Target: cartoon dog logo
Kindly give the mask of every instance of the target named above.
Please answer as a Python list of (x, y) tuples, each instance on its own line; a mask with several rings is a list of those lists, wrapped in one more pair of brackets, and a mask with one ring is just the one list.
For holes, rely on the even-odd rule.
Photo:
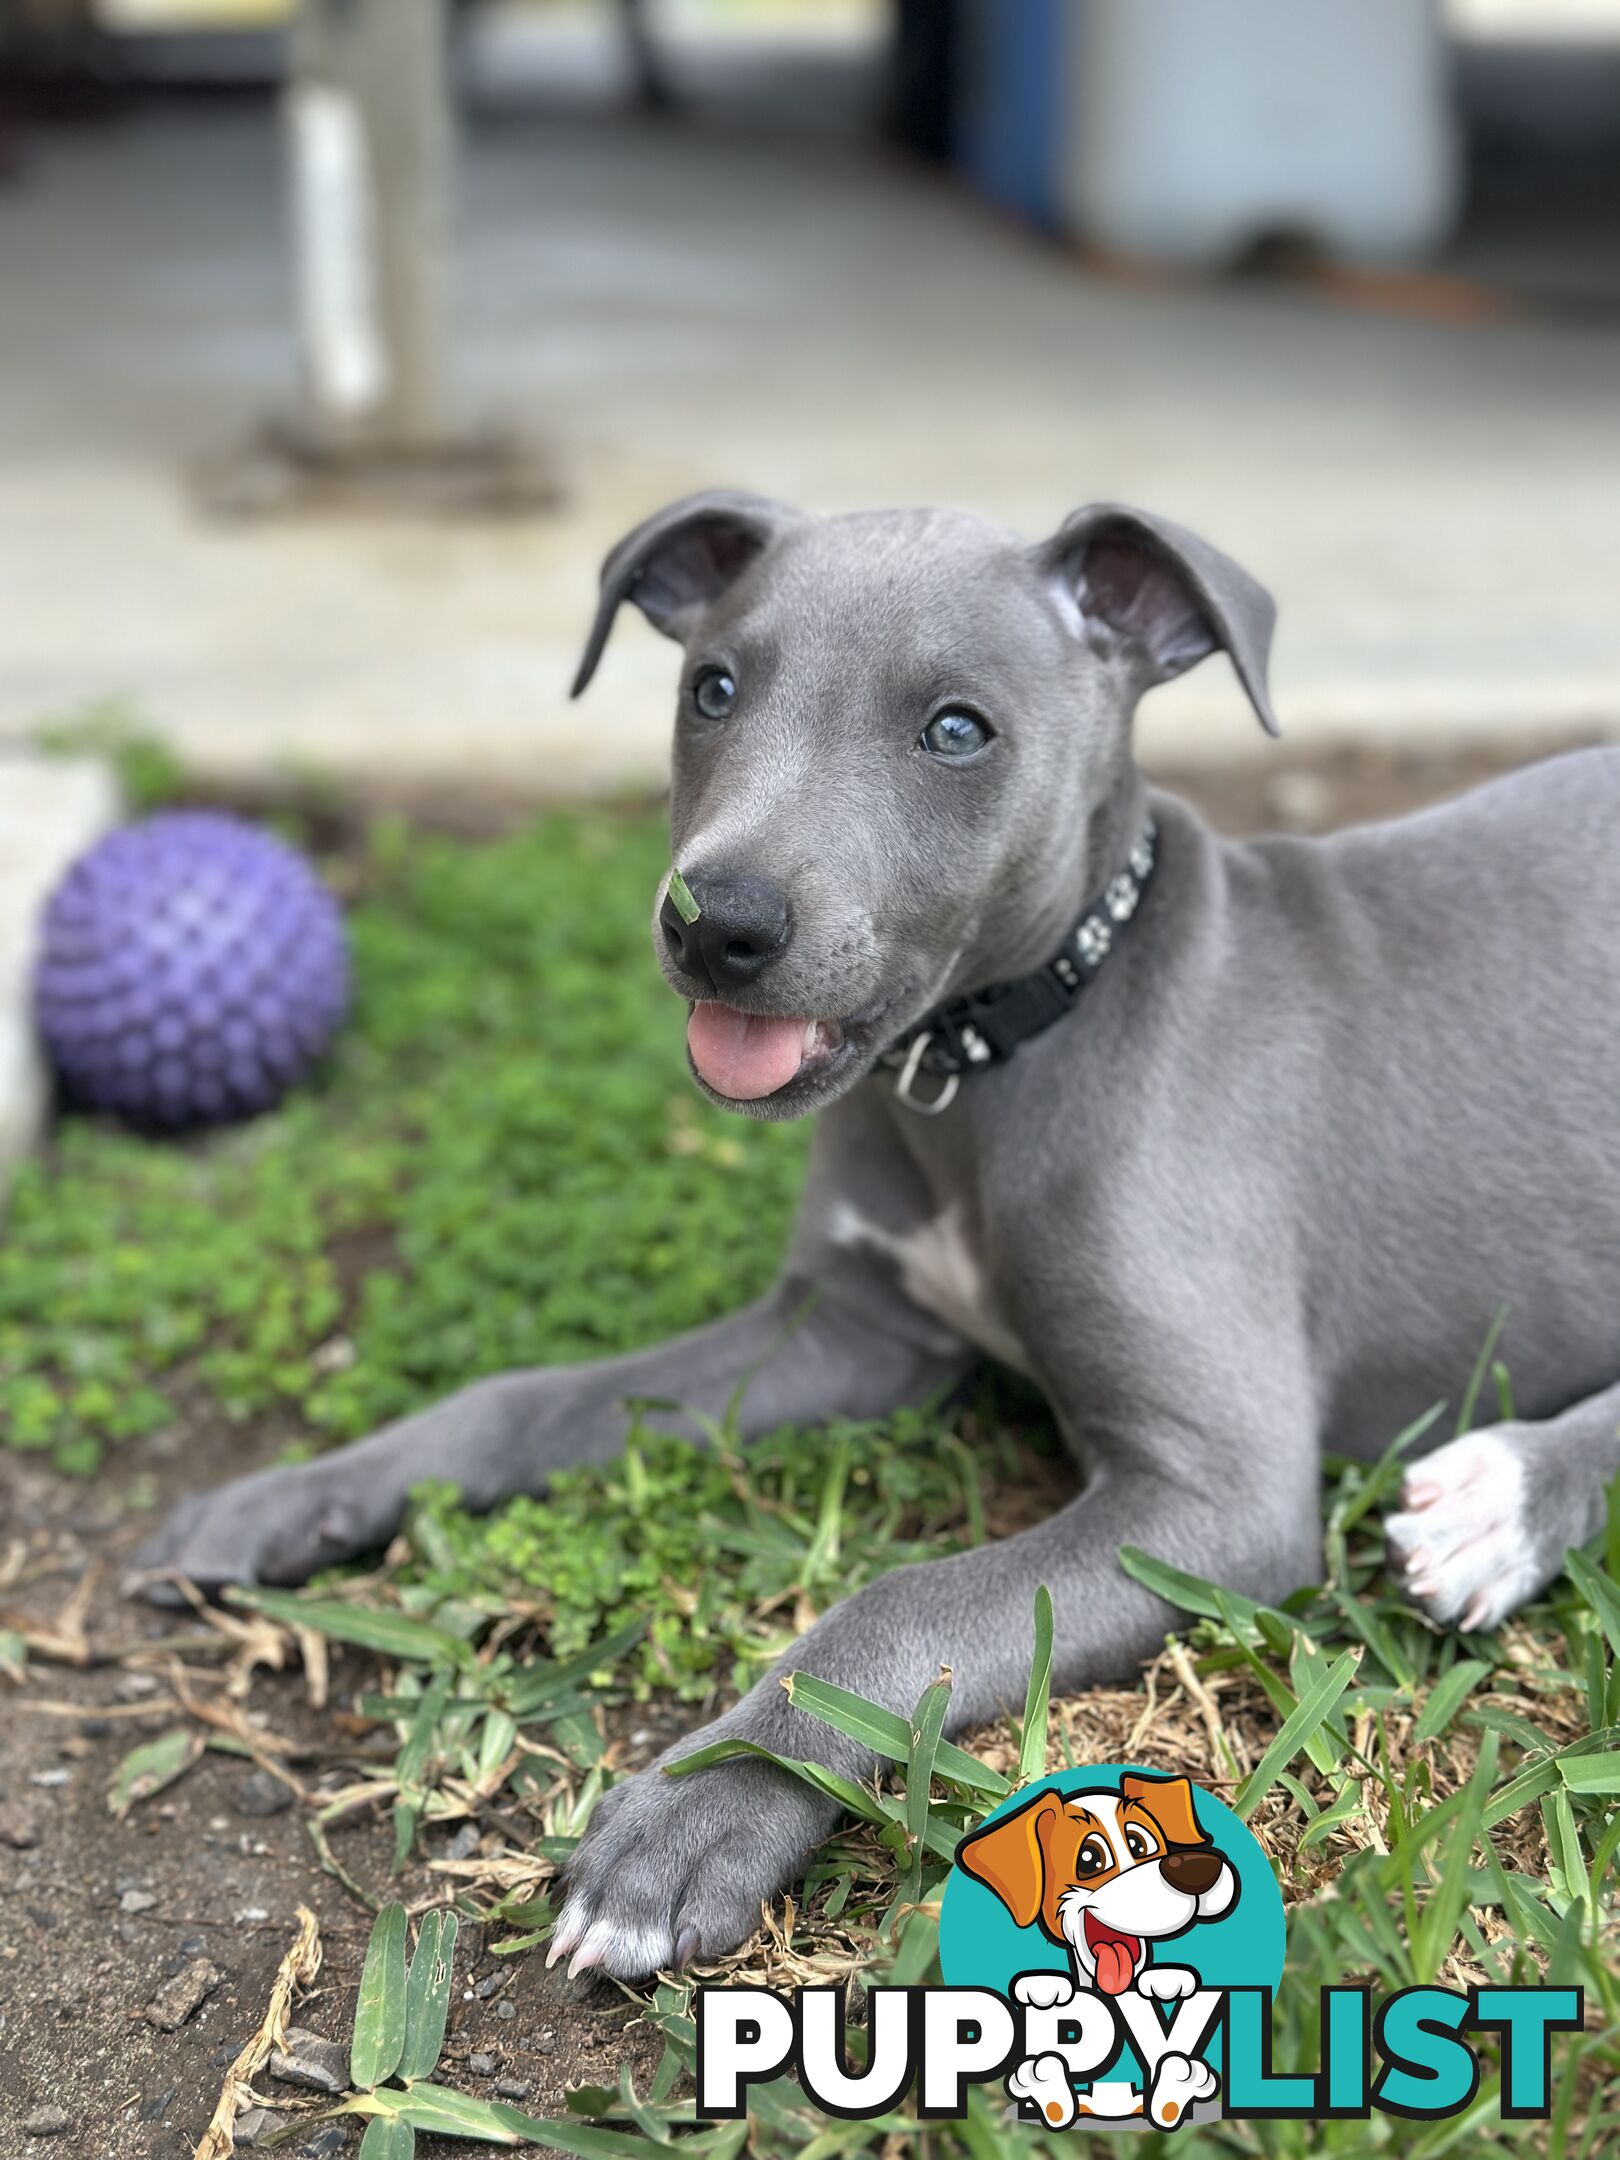
[[(1198, 1821), (1189, 1780), (1127, 1772), (1116, 1790), (1040, 1791), (1022, 1807), (962, 1840), (957, 1863), (996, 1895), (1021, 1929), (1033, 1926), (1068, 1952), (1074, 1979), (1048, 1971), (1022, 1974), (1014, 1983), (1014, 1995), (1029, 2007), (1051, 2011), (1074, 2001), (1078, 1989), (1118, 1999), (1132, 1994), (1171, 2004), (1195, 1992), (1202, 1983), (1194, 1966), (1156, 1961), (1156, 1947), (1233, 1910), (1240, 1889), (1236, 1872)], [(1160, 2055), (1145, 2095), (1127, 2083), (1097, 2083), (1077, 2098), (1062, 2056), (1050, 2051), (1019, 2063), (1006, 2082), (1011, 2099), (1028, 2105), (1052, 2128), (1066, 2128), (1079, 2113), (1116, 2119), (1145, 2114), (1158, 2127), (1174, 2127), (1194, 2102), (1214, 2097), (1219, 2081), (1207, 2062), (1171, 2049)]]

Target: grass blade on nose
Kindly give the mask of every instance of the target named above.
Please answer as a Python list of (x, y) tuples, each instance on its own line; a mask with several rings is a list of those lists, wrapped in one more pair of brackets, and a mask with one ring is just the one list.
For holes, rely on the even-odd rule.
[(699, 919), (701, 909), (678, 869), (672, 869), (668, 883), (668, 894), (684, 922), (690, 925)]

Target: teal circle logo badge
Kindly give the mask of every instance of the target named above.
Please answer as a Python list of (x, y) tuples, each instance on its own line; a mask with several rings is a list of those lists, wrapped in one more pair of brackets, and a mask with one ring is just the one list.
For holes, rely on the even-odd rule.
[(944, 1892), (940, 1924), (940, 1965), (947, 1985), (993, 1989), (1024, 2010), (1024, 2047), (1005, 2077), (1007, 2094), (1020, 2116), (1053, 2129), (1131, 2124), (1165, 2129), (1219, 2114), (1223, 2074), (1223, 2004), (1230, 1990), (1275, 1990), (1283, 1967), (1286, 1923), (1275, 1870), (1252, 1833), (1225, 1804), (1186, 1778), (1121, 1763), (1067, 1769), (1017, 1793), (962, 1840)]

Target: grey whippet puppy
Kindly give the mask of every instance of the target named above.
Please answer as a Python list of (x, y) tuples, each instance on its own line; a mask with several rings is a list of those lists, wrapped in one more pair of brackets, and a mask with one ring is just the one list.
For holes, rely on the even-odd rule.
[[(748, 495), (713, 493), (672, 505), (612, 551), (577, 689), (586, 684), (625, 599), (684, 646), (672, 788), (673, 857), (699, 910), (692, 921), (659, 889), (653, 941), (669, 986), (688, 1002), (691, 1065), (711, 1098), (759, 1118), (820, 1113), (803, 1211), (777, 1288), (742, 1313), (637, 1356), (489, 1379), (359, 1445), (185, 1502), (141, 1557), (201, 1582), (288, 1581), (387, 1538), (418, 1480), (451, 1477), (479, 1508), (621, 1447), (625, 1397), (658, 1397), (718, 1415), (745, 1372), (744, 1430), (882, 1413), (941, 1391), (986, 1352), (1035, 1378), (1086, 1475), (1080, 1497), (1019, 1536), (883, 1576), (825, 1615), (736, 1707), (663, 1758), (730, 1734), (864, 1776), (865, 1752), (791, 1706), (781, 1674), (804, 1667), (905, 1713), (943, 1663), (953, 1669), (955, 1729), (1022, 1698), (1038, 1583), (1056, 1604), (1055, 1681), (1068, 1690), (1123, 1675), (1158, 1645), (1173, 1615), (1117, 1566), (1124, 1541), (1265, 1600), (1317, 1577), (1320, 1450), (1367, 1454), (1454, 1385), (1504, 1302), (1518, 1417), (1439, 1448), (1411, 1468), (1390, 1539), (1409, 1593), (1439, 1621), (1486, 1627), (1544, 1584), (1597, 1524), (1620, 1429), (1620, 751), (1567, 756), (1400, 823), (1323, 838), (1225, 842), (1139, 776), (1130, 727), (1139, 695), (1222, 647), (1266, 727), (1271, 600), (1239, 567), (1176, 525), (1111, 505), (1084, 509), (1038, 546), (965, 515), (920, 511), (814, 518)], [(649, 1769), (606, 1795), (575, 1858), (554, 1950), (626, 1977), (736, 1945), (836, 1818), (837, 1806), (764, 1762), (737, 1760), (677, 1781)]]

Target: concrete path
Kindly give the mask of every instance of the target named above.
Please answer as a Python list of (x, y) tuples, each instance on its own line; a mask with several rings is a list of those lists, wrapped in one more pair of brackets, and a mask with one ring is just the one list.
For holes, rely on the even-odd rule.
[(94, 760), (59, 761), (26, 754), (0, 750), (0, 1201), (4, 1196), (10, 1172), (40, 1130), (48, 1098), (47, 1078), (37, 1050), (31, 1018), (31, 975), (40, 907), (69, 862), (117, 819), (119, 797), (110, 769)]
[[(546, 791), (656, 780), (664, 769), (672, 654), (637, 621), (626, 626), (582, 709), (564, 699), (601, 554), (622, 528), (667, 498), (710, 481), (742, 484), (824, 507), (925, 499), (965, 503), (1039, 534), (1078, 501), (1111, 494), (1165, 509), (1224, 543), (1271, 583), (1283, 604), (1276, 701), (1291, 739), (1518, 736), (1612, 729), (1620, 712), (1620, 329), (1519, 321), (1469, 325), (1357, 313), (1276, 285), (1144, 288), (1098, 280), (928, 176), (833, 141), (788, 144), (689, 127), (493, 112), (477, 128), (466, 161), (459, 339), (468, 410), (517, 423), (554, 450), (569, 492), (557, 515), (509, 525), (335, 521), (234, 528), (208, 522), (187, 494), (187, 463), (285, 399), (292, 379), (275, 130), (268, 110), (166, 110), (117, 127), (43, 138), (25, 185), (0, 194), (0, 569), (0, 736), (96, 698), (126, 697), (209, 771), (240, 776), (300, 766), (401, 781)], [(1148, 755), (1219, 758), (1260, 749), (1226, 671), (1211, 665), (1151, 700)]]

